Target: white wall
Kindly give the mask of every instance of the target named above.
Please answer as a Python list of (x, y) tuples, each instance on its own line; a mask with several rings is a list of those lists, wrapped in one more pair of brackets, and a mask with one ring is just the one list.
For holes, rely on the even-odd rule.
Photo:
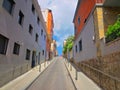
[[(38, 56), (39, 51), (41, 54), (40, 60), (41, 59), (43, 62), (45, 59), (45, 53), (43, 57), (42, 52), (43, 49), (46, 53), (46, 40), (44, 40), (44, 35), (46, 35), (45, 25), (42, 24), (44, 24), (42, 20), (43, 20), (41, 11), (40, 10), (40, 9), (36, 3), (35, 4), (36, 11), (34, 15), (31, 10), (32, 4), (32, 0), (15, 0), (15, 6), (13, 14), (14, 15), (10, 15), (2, 6), (2, 1), (0, 4), (0, 34), (1, 34), (9, 39), (9, 41), (7, 49), (6, 55), (4, 55), (0, 54), (0, 72), (9, 70), (11, 68), (19, 66), (26, 63), (27, 64), (31, 65), (32, 57), (32, 51), (36, 51), (36, 55)], [(17, 55), (13, 54), (13, 49), (15, 41), (16, 42), (20, 44), (20, 51), (19, 55)], [(22, 11), (24, 15), (24, 19), (23, 26), (19, 25), (17, 19), (18, 19), (19, 11), (20, 10)], [(25, 60), (26, 54), (26, 49), (32, 50), (31, 51), (30, 60)], [(32, 36), (29, 32), (29, 25), (30, 23), (33, 27), (33, 33)], [(35, 38), (36, 33), (39, 35), (38, 44), (35, 40)], [(39, 16), (40, 20), (41, 20), (40, 25), (38, 25), (37, 20), (37, 16)], [(43, 29), (43, 36), (41, 36), (41, 29)], [(39, 10), (41, 12), (36, 12)], [(33, 1), (36, 2), (34, 1), (38, 2), (36, 0)]]

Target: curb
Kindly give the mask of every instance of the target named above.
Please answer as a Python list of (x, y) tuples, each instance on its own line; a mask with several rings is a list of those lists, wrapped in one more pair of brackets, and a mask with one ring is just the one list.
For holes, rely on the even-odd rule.
[(77, 88), (75, 84), (69, 71), (64, 61), (65, 66), (67, 70), (71, 80), (75, 89), (76, 90), (77, 90)]

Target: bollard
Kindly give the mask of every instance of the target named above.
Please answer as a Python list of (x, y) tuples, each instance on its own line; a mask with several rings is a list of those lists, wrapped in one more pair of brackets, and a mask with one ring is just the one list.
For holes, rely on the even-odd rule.
[(70, 63), (70, 71), (72, 71), (72, 65)]
[(75, 80), (78, 80), (78, 74), (76, 69), (76, 75)]
[(44, 63), (44, 69), (46, 66), (46, 60)]

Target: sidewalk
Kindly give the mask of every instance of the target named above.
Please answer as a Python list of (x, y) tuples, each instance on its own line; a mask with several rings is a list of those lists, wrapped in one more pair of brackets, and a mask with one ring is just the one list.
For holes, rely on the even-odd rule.
[(98, 84), (96, 84), (83, 73), (79, 70), (76, 70), (74, 66), (73, 66), (65, 60), (64, 61), (66, 66), (69, 72), (74, 84), (76, 85), (74, 86), (78, 89), (76, 90), (103, 90), (98, 86), (96, 85)]
[(38, 70), (40, 70), (40, 66), (39, 65), (34, 68), (33, 69), (29, 71), (17, 78), (13, 80), (7, 84), (0, 88), (0, 90), (24, 90), (39, 76), (51, 63), (55, 60), (50, 61), (52, 62), (48, 61), (45, 63), (47, 64), (43, 63), (41, 65), (41, 71)]

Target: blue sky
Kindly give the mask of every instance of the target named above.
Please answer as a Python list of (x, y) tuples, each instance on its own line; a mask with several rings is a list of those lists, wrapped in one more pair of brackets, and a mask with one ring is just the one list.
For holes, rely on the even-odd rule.
[(74, 33), (74, 28), (73, 23), (72, 23), (76, 7), (77, 1), (79, 0), (38, 0), (38, 1), (40, 5), (41, 9), (44, 9), (48, 8), (52, 10), (53, 14), (54, 23), (54, 27), (53, 32), (54, 30), (54, 34), (53, 38), (57, 41), (57, 46), (58, 54), (61, 55), (62, 53), (63, 42), (65, 38), (66, 39), (69, 35), (73, 35)]

